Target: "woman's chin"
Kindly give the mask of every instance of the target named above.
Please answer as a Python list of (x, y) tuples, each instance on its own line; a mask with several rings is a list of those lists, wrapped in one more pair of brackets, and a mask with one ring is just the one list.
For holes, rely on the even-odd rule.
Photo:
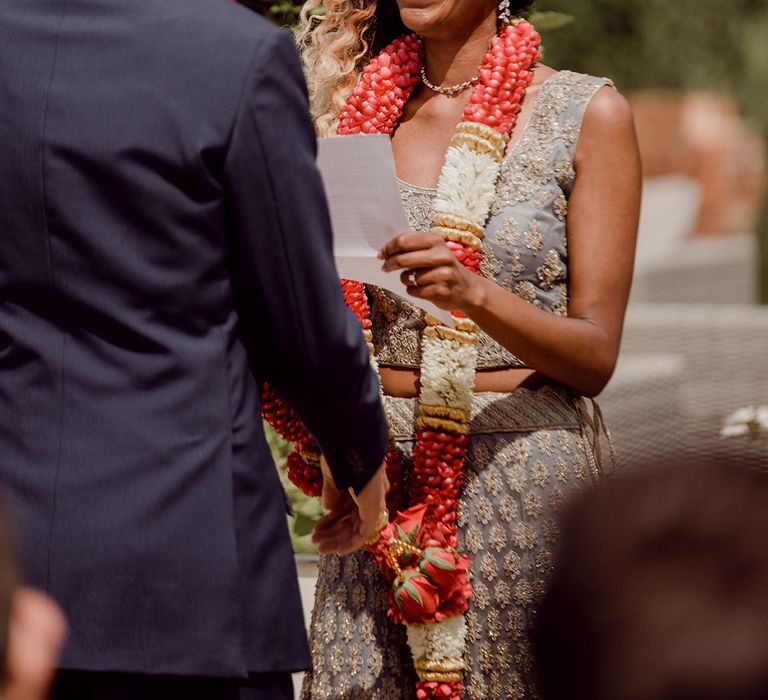
[(423, 7), (418, 7), (414, 5), (413, 7), (409, 6), (401, 9), (400, 14), (403, 24), (412, 31), (420, 35), (429, 34), (431, 29), (436, 25), (435, 11), (434, 7), (427, 6)]
[(408, 28), (417, 33), (421, 34), (435, 28), (445, 20), (445, 15), (450, 12), (451, 3), (444, 0), (396, 0), (402, 21)]
[(467, 4), (466, 0), (462, 3), (457, 0), (396, 0), (402, 22), (412, 31), (426, 38), (450, 37), (465, 34), (468, 27), (484, 22), (488, 13), (495, 17), (494, 2), (486, 8), (487, 0), (470, 0), (469, 9), (461, 7)]

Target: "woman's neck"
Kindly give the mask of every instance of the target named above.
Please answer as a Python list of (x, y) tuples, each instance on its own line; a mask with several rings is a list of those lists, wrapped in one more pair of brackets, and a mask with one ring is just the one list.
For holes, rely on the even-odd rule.
[(468, 32), (461, 34), (453, 34), (442, 37), (424, 37), (425, 59), (426, 76), (437, 85), (461, 83), (475, 76), (482, 62), (490, 42), (497, 30), (495, 14), (491, 14), (480, 24)]

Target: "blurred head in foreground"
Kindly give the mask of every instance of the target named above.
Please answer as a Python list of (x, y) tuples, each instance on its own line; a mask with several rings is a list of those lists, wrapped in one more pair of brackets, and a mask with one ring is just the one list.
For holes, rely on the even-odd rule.
[(7, 680), (8, 638), (13, 596), (17, 586), (17, 574), (11, 542), (11, 538), (2, 503), (0, 501), (0, 658), (3, 662), (0, 666), (0, 688), (4, 688)]
[(10, 533), (3, 506), (0, 501), (0, 697), (4, 700), (42, 700), (47, 697), (64, 637), (66, 625), (62, 613), (53, 601), (43, 594), (29, 588), (20, 586)]
[(675, 468), (617, 478), (573, 504), (562, 517), (563, 543), (552, 584), (541, 607), (536, 643), (545, 700), (765, 700), (768, 696), (768, 475), (729, 467)]

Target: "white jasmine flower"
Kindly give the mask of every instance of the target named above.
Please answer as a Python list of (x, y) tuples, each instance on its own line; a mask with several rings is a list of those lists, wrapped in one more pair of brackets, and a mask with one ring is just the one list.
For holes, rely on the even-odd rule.
[(451, 145), (446, 154), (446, 161), (440, 176), (437, 195), (435, 199), (435, 210), (456, 215), (475, 221), (485, 222), (495, 194), (495, 185), (501, 164), (491, 155), (478, 153), (467, 146)]
[(475, 346), (452, 340), (425, 337), (422, 344), (421, 391), (421, 401), (429, 405), (454, 407), (469, 411), (471, 408), (477, 352)]
[(463, 657), (467, 629), (466, 622), (463, 615), (457, 615), (438, 622), (432, 622), (421, 625), (407, 625), (408, 642), (414, 659), (426, 658), (432, 660), (459, 658)]

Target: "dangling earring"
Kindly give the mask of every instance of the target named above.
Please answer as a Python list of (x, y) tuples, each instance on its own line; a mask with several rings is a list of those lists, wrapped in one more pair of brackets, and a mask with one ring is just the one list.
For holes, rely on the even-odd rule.
[(509, 23), (511, 18), (510, 0), (500, 0), (498, 8), (498, 16), (499, 24), (503, 26)]

